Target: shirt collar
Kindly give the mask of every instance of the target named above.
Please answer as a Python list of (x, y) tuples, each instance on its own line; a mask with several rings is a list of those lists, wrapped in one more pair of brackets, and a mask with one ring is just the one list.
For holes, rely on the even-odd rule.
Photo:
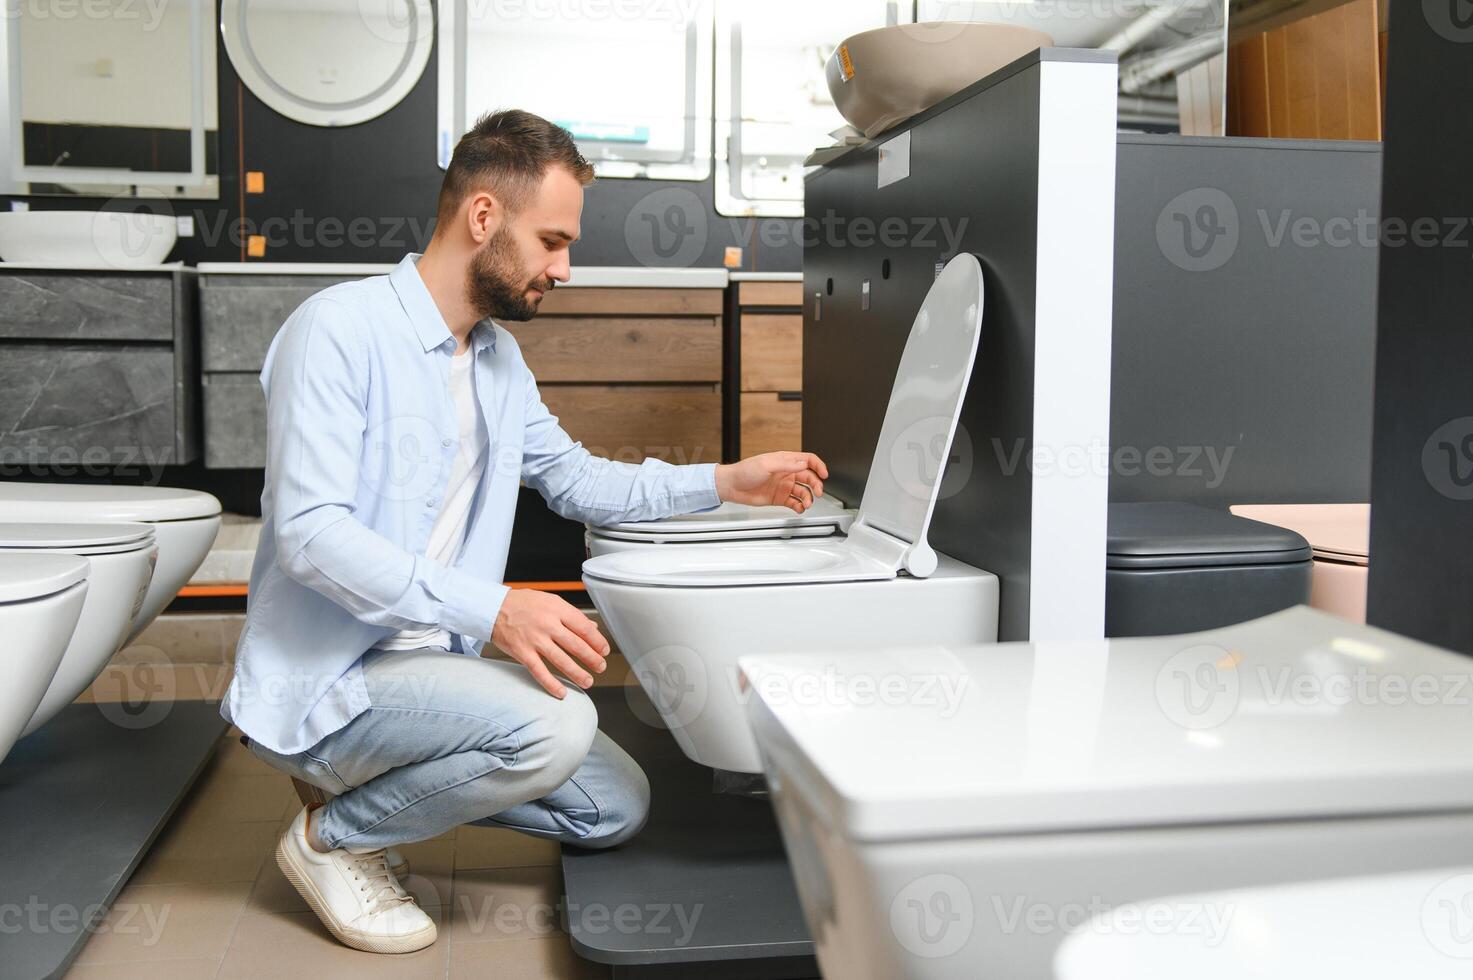
[[(388, 277), (426, 353), (439, 348), (454, 338), (416, 268), (416, 264), (421, 257), (421, 253), (407, 253)], [(488, 318), (474, 326), (470, 340), (476, 354), (488, 347), (495, 353), (497, 330), (496, 325)]]

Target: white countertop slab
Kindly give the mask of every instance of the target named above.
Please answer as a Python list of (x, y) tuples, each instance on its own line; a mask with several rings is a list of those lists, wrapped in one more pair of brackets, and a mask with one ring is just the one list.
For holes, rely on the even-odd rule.
[[(571, 280), (557, 288), (596, 287), (639, 288), (726, 288), (729, 273), (725, 269), (691, 268), (596, 267), (574, 267)], [(361, 263), (208, 262), (198, 264), (197, 270), (202, 274), (354, 276), (387, 275), (396, 265)]]
[(189, 268), (180, 261), (169, 263), (123, 267), (100, 262), (94, 264), (72, 263), (44, 263), (0, 262), (0, 270), (30, 270), (60, 272), (73, 271), (82, 272), (137, 273), (171, 273)]
[(730, 274), (730, 281), (736, 281), (803, 282), (803, 272), (775, 272), (749, 271), (747, 272), (734, 272)]
[(364, 277), (390, 273), (396, 266), (392, 263), (308, 263), (274, 262), (204, 262), (197, 265), (197, 271), (202, 274), (286, 275), (339, 276), (359, 276)]

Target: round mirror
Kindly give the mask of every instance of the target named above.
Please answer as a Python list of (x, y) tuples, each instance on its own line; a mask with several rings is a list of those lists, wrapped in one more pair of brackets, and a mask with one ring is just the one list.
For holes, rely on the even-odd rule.
[(348, 126), (376, 118), (400, 102), (417, 83), (427, 64), (434, 39), (433, 14), (429, 0), (315, 0), (309, 5), (290, 0), (222, 0), (221, 28), (226, 51), (242, 82), (268, 106), (291, 119), (317, 126)]

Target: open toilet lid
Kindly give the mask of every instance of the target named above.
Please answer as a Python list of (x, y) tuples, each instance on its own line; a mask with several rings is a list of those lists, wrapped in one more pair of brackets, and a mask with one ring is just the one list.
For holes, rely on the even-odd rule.
[(854, 517), (853, 512), (844, 508), (842, 503), (826, 496), (818, 499), (802, 516), (785, 507), (773, 505), (757, 506), (726, 502), (711, 510), (650, 521), (631, 521), (590, 528), (596, 534), (630, 540), (654, 540), (691, 537), (718, 539), (746, 532), (774, 532), (773, 536), (788, 533), (806, 531), (815, 536), (823, 536), (847, 529)]
[(56, 594), (86, 579), (90, 568), (89, 560), (74, 555), (38, 553), (34, 554), (0, 554), (0, 602), (19, 602), (37, 599)]
[(681, 547), (682, 555), (655, 555), (638, 552), (600, 555), (583, 563), (584, 576), (608, 581), (667, 586), (720, 586), (838, 582), (893, 578), (902, 567), (920, 576), (935, 570), (936, 558), (925, 539), (978, 348), (983, 316), (984, 286), (981, 265), (975, 256), (964, 252), (951, 260), (933, 283), (915, 319), (900, 362), (860, 507), (845, 539), (830, 545), (803, 546), (798, 541)]
[(0, 522), (38, 521), (57, 522), (127, 521), (158, 522), (206, 518), (221, 514), (220, 501), (209, 493), (179, 488), (80, 484), (0, 482)]
[(152, 545), (155, 533), (151, 525), (143, 523), (100, 524), (88, 523), (0, 523), (0, 549), (47, 551), (68, 551), (80, 554), (100, 554), (133, 551)]
[[(776, 791), (801, 794), (836, 832), (859, 841), (951, 837), (1473, 810), (1473, 710), (1473, 659), (1302, 606), (1226, 628), (1188, 635), (1062, 643), (1025, 643), (750, 656), (740, 659), (755, 736), (781, 777)], [(1437, 689), (1416, 695), (1421, 678)]]
[(905, 544), (906, 565), (911, 549), (928, 550), (927, 533), (979, 347), (984, 310), (984, 279), (979, 260), (967, 252), (952, 258), (934, 281), (916, 317), (901, 357), (855, 523), (878, 530)]

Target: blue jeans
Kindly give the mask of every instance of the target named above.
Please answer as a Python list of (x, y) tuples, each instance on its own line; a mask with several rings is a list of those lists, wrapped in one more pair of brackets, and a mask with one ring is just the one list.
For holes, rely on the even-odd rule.
[(371, 707), (303, 753), (284, 757), (251, 741), (252, 751), (269, 765), (336, 795), (313, 816), (322, 841), (334, 847), (382, 847), (429, 839), (464, 823), (501, 827), (593, 849), (625, 842), (643, 827), (649, 808), (649, 784), (638, 764), (597, 728), (596, 710), (585, 692), (569, 685), (564, 700), (549, 696), (521, 665), (432, 649), (405, 651), (369, 651), (361, 661)]

